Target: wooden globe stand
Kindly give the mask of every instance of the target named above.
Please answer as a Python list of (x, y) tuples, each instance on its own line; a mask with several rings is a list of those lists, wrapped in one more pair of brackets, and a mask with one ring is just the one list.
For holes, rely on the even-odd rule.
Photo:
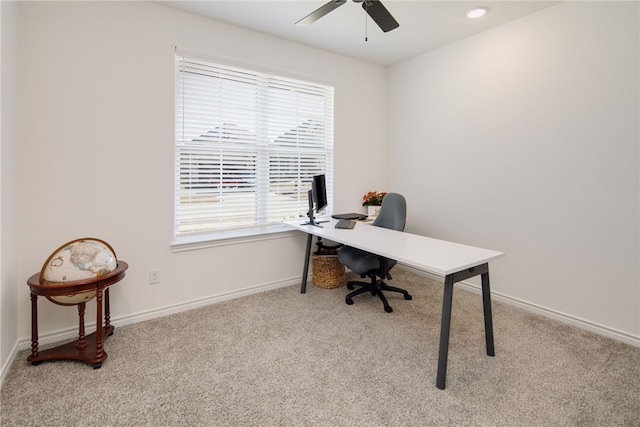
[[(39, 272), (29, 278), (27, 282), (31, 291), (32, 327), (32, 336), (31, 353), (27, 360), (33, 365), (37, 365), (44, 361), (59, 360), (75, 360), (92, 364), (94, 369), (100, 368), (107, 355), (103, 347), (104, 339), (113, 334), (114, 327), (110, 323), (109, 286), (118, 282), (123, 279), (128, 268), (128, 264), (122, 260), (118, 260), (116, 269), (106, 274), (89, 279), (71, 282), (60, 283), (41, 280)], [(86, 302), (78, 302), (79, 330), (79, 336), (77, 340), (60, 346), (42, 351), (38, 351), (38, 296), (44, 296), (54, 302), (50, 297), (57, 297), (73, 295), (95, 290), (97, 307), (96, 320), (96, 332), (85, 337), (85, 325), (84, 318)], [(103, 315), (103, 302), (104, 304), (104, 326), (102, 321)]]

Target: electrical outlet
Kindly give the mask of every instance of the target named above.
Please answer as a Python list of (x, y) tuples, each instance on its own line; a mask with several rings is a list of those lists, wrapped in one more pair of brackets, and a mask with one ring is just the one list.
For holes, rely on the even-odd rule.
[(158, 284), (160, 281), (160, 270), (158, 269), (151, 269), (153, 270), (149, 270), (149, 284)]

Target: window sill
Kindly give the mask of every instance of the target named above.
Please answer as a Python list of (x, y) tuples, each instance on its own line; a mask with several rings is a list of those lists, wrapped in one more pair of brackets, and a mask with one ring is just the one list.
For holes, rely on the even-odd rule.
[(179, 252), (231, 245), (248, 243), (253, 242), (286, 238), (300, 234), (285, 224), (280, 224), (269, 227), (264, 227), (220, 232), (211, 234), (183, 237), (176, 237), (170, 246), (172, 252)]

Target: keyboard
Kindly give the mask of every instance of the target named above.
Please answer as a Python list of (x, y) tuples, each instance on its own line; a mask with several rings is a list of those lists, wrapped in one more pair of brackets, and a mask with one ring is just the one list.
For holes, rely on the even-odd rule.
[(353, 229), (356, 223), (356, 221), (343, 219), (341, 219), (336, 222), (335, 227), (335, 228), (346, 229)]

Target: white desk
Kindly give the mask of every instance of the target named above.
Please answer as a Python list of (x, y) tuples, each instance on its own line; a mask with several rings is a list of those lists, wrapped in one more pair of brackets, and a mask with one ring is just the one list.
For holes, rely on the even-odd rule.
[(302, 220), (286, 222), (292, 227), (308, 234), (301, 293), (305, 293), (313, 235), (335, 242), (351, 246), (396, 260), (407, 265), (444, 277), (444, 290), (438, 368), (436, 386), (441, 389), (445, 388), (452, 300), (454, 283), (479, 275), (481, 276), (487, 355), (495, 356), (493, 337), (493, 331), (490, 294), (488, 262), (503, 256), (505, 253), (440, 240), (408, 233), (395, 231), (358, 222), (353, 229), (338, 229), (334, 227), (336, 219), (329, 222), (321, 223), (321, 227), (303, 224)]

